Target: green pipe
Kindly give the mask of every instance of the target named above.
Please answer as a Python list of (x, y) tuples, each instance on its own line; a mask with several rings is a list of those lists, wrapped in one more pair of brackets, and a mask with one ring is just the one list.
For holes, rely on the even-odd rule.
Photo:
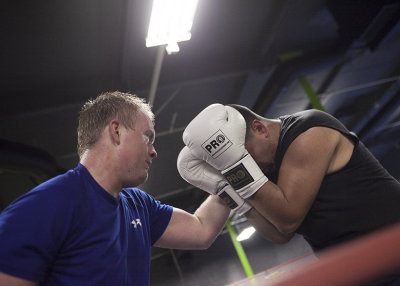
[(298, 79), (305, 92), (309, 98), (313, 108), (323, 111), (325, 111), (325, 110), (320, 101), (317, 95), (314, 91), (311, 85), (305, 76), (302, 76), (298, 78)]
[(292, 52), (283, 53), (278, 56), (281, 61), (284, 62), (298, 57), (302, 55), (304, 53), (301, 51), (290, 51)]
[(231, 225), (229, 219), (226, 223), (227, 228), (233, 244), (238, 255), (240, 261), (242, 265), (247, 276), (248, 277), (250, 277), (254, 275), (253, 271), (245, 253), (239, 241), (237, 241), (237, 236), (234, 230)]
[[(323, 110), (321, 111), (326, 111), (323, 107), (317, 95), (312, 88), (311, 84), (309, 82), (305, 76), (302, 76), (298, 78), (298, 79), (305, 92), (309, 98), (314, 109)], [(279, 59), (283, 62), (296, 58), (302, 55), (302, 51), (293, 51), (285, 53), (279, 55)]]

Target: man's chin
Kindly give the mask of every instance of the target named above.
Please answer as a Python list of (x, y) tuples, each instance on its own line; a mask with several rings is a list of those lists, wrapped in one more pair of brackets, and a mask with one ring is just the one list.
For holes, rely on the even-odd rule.
[(144, 178), (142, 183), (141, 184), (145, 183), (146, 182), (147, 182), (148, 177), (148, 173), (147, 172), (145, 178)]
[(138, 186), (144, 184), (146, 182), (147, 182), (148, 177), (148, 173), (146, 171), (146, 175), (142, 178), (141, 177), (138, 181), (140, 182), (135, 186)]
[(138, 178), (137, 178), (133, 181), (129, 182), (129, 186), (126, 187), (129, 187), (134, 188), (139, 186), (143, 184), (147, 181), (148, 177), (148, 176), (147, 172), (146, 175), (142, 177)]

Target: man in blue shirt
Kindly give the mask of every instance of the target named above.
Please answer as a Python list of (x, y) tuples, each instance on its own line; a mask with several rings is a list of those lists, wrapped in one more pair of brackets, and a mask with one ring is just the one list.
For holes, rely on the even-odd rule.
[(3, 211), (0, 217), (0, 285), (149, 285), (150, 251), (152, 245), (160, 247), (184, 249), (205, 249), (212, 243), (223, 227), (230, 212), (229, 208), (216, 196), (211, 195), (193, 214), (163, 204), (144, 192), (135, 188), (147, 179), (149, 167), (157, 155), (153, 145), (155, 137), (154, 124), (154, 116), (149, 106), (141, 99), (133, 95), (117, 92), (103, 93), (94, 100), (88, 101), (83, 107), (79, 115), (78, 138), (78, 150), (80, 161), (77, 167), (38, 186), (15, 201)]

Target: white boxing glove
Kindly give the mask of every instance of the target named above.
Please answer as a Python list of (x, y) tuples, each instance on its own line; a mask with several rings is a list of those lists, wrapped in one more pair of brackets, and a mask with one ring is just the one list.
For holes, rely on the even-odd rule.
[(213, 195), (218, 195), (228, 207), (229, 207), (235, 212), (239, 214), (245, 214), (251, 209), (251, 205), (245, 202), (226, 181), (220, 172), (202, 160), (197, 158), (190, 152), (189, 148), (185, 146), (180, 153), (177, 160), (177, 167), (181, 177), (189, 183)]
[(245, 148), (246, 123), (241, 113), (232, 107), (219, 104), (212, 104), (199, 113), (189, 124), (186, 128), (183, 134), (183, 141), (189, 148), (193, 155), (205, 161), (221, 172), (230, 184), (242, 198), (246, 199), (253, 195), (268, 180), (249, 153)]

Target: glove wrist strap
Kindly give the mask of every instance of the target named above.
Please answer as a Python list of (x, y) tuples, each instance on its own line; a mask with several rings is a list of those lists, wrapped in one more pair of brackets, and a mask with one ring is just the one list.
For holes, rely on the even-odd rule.
[(253, 195), (262, 185), (268, 181), (268, 179), (261, 170), (250, 154), (246, 154), (243, 158), (233, 165), (226, 169), (221, 172), (228, 182), (242, 198), (246, 199)]
[(224, 188), (220, 190), (217, 194), (228, 207), (232, 209), (235, 213), (242, 215), (248, 212), (253, 207), (248, 203), (236, 193), (236, 192), (231, 186), (227, 184)]

